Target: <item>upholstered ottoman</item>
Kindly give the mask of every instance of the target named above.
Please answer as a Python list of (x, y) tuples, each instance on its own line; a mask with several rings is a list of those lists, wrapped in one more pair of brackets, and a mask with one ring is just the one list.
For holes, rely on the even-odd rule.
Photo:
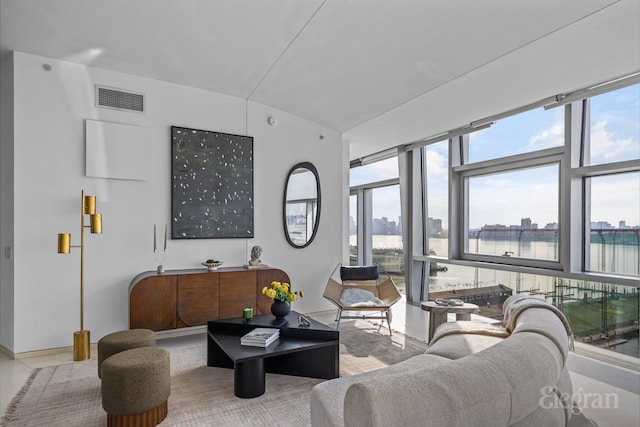
[(107, 414), (107, 426), (154, 426), (160, 423), (168, 414), (168, 400), (170, 393), (170, 359), (168, 350), (157, 347), (141, 347), (120, 352), (111, 356), (104, 361), (102, 367), (102, 405)]
[(102, 379), (101, 369), (103, 362), (110, 356), (123, 351), (135, 348), (144, 347), (156, 347), (156, 341), (155, 333), (148, 329), (131, 329), (116, 332), (106, 335), (98, 341), (98, 377)]

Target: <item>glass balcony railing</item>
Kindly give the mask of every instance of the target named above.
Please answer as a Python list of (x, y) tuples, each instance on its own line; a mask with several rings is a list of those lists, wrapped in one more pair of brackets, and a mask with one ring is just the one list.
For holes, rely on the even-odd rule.
[(430, 277), (429, 299), (442, 298), (456, 298), (478, 305), (482, 316), (498, 319), (502, 319), (502, 303), (511, 294), (528, 294), (546, 301), (558, 307), (566, 316), (572, 328), (576, 341), (585, 343), (638, 358), (640, 358), (639, 322), (640, 316), (640, 296), (638, 287), (584, 281), (570, 280), (552, 277), (469, 267), (449, 265), (447, 271), (438, 271)]

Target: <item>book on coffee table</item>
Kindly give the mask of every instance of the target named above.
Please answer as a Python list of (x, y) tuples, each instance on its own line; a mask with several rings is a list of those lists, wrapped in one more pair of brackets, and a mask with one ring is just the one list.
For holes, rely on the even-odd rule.
[(271, 328), (256, 328), (250, 332), (245, 335), (241, 337), (241, 344), (248, 346), (265, 347), (267, 346), (279, 338), (279, 329)]

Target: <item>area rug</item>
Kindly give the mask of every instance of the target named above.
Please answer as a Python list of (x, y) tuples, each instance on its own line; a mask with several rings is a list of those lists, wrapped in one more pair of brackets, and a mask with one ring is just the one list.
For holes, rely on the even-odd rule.
[[(206, 367), (206, 341), (203, 333), (202, 341), (169, 349), (171, 353), (171, 391), (168, 416), (160, 426), (310, 426), (309, 398), (312, 387), (325, 380), (267, 373), (265, 394), (255, 399), (240, 399), (233, 395), (233, 369)], [(106, 425), (106, 415), (101, 405), (100, 382), (97, 376), (97, 360), (89, 360), (38, 369), (9, 406), (9, 412), (0, 419), (0, 426), (12, 427), (23, 426), (79, 426), (86, 427)], [(427, 344), (397, 332), (389, 337), (387, 328), (378, 333), (378, 327), (367, 321), (343, 322), (340, 328), (340, 375), (346, 376), (375, 369), (394, 364), (425, 351)]]

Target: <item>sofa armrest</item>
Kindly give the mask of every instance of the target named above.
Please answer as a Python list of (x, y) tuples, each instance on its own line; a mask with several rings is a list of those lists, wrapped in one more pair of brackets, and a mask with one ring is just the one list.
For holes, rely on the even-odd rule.
[(414, 372), (450, 362), (449, 359), (434, 355), (422, 354), (390, 366), (383, 368), (354, 375), (339, 378), (323, 382), (317, 385), (312, 389), (310, 401), (312, 427), (340, 427), (344, 426), (343, 412), (344, 402), (346, 392), (351, 385), (364, 379), (374, 377), (382, 377), (398, 375), (410, 375)]
[(563, 362), (563, 366), (567, 359), (569, 348), (569, 340), (567, 336), (566, 331), (560, 319), (550, 311), (544, 308), (529, 308), (521, 312), (516, 321), (513, 329), (512, 334), (517, 334), (525, 332), (537, 333), (546, 337), (556, 345), (562, 356)]

